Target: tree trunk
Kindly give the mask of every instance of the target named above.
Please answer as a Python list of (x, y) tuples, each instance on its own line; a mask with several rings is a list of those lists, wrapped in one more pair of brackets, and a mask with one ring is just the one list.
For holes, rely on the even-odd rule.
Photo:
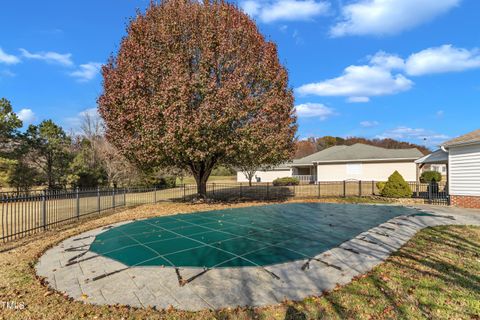
[(206, 183), (208, 179), (208, 177), (195, 177), (195, 178), (197, 185), (197, 193), (199, 196), (199, 197), (204, 199), (207, 198), (207, 187)]
[(51, 158), (47, 158), (47, 171), (46, 169), (48, 189), (54, 189), (53, 169), (53, 166)]
[(207, 182), (213, 168), (215, 164), (215, 160), (208, 160), (204, 162), (196, 163), (190, 165), (191, 170), (196, 182), (197, 186), (197, 192), (199, 197), (205, 199), (207, 198)]
[(252, 180), (256, 171), (255, 169), (255, 171), (251, 171), (251, 170), (246, 169), (243, 171), (246, 178), (248, 179), (249, 183), (249, 187), (253, 186), (252, 185)]

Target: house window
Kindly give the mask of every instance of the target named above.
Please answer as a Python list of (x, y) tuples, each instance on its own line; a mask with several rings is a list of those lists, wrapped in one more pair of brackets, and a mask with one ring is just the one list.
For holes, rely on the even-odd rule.
[(346, 171), (348, 175), (358, 175), (362, 174), (362, 164), (360, 163), (347, 163), (346, 166)]

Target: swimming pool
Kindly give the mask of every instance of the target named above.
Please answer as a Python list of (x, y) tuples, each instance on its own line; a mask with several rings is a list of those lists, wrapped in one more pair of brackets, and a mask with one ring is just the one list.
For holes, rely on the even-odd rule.
[(91, 252), (116, 260), (130, 267), (139, 266), (190, 267), (209, 268), (242, 267), (257, 267), (307, 259), (311, 258), (344, 242), (388, 220), (401, 215), (419, 214), (417, 210), (396, 206), (338, 204), (305, 203), (290, 203), (229, 209), (151, 218), (136, 221), (112, 228), (96, 236), (90, 247)]

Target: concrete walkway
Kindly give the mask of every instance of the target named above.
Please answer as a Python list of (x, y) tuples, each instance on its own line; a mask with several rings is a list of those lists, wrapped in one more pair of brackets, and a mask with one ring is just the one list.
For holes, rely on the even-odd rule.
[[(88, 249), (95, 236), (106, 230), (109, 226), (83, 233), (62, 242), (48, 251), (40, 258), (36, 268), (38, 276), (45, 277), (51, 288), (64, 293), (75, 299), (95, 304), (119, 304), (140, 307), (154, 306), (158, 309), (170, 307), (185, 310), (215, 309), (240, 306), (261, 306), (280, 303), (284, 300), (300, 300), (313, 295), (321, 295), (323, 291), (334, 289), (335, 285), (349, 283), (353, 278), (370, 270), (407, 242), (414, 234), (423, 228), (431, 226), (457, 224), (480, 225), (480, 212), (476, 211), (448, 207), (426, 206), (414, 206), (433, 215), (399, 216), (363, 233), (333, 249), (326, 251), (309, 261), (303, 260), (259, 268), (253, 267), (214, 269), (206, 271), (196, 268), (146, 267), (135, 267), (129, 268), (119, 262), (91, 253)], [(117, 226), (130, 221), (112, 225)]]

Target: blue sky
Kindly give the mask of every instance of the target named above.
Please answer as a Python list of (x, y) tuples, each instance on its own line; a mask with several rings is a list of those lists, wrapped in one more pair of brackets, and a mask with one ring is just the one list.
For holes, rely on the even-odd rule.
[[(480, 122), (480, 18), (480, 1), (473, 0), (238, 0), (238, 5), (256, 20), (264, 36), (278, 44), (280, 58), (289, 71), (290, 85), (294, 89), (299, 120), (299, 137), (334, 135), (342, 136), (387, 137), (433, 146), (447, 139), (480, 128)], [(0, 96), (9, 99), (26, 124), (50, 118), (69, 129), (76, 129), (81, 113), (94, 111), (97, 98), (101, 91), (101, 78), (98, 72), (100, 65), (117, 49), (129, 18), (135, 15), (135, 9), (145, 10), (148, 0), (20, 1), (7, 0), (2, 2), (0, 14)]]

